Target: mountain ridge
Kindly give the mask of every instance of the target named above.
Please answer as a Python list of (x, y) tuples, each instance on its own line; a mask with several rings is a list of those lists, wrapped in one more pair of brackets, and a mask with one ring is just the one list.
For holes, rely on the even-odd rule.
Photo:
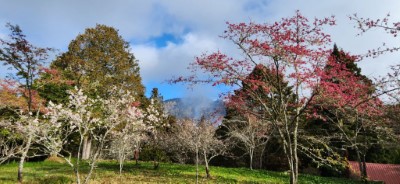
[(164, 104), (168, 107), (167, 112), (172, 115), (176, 116), (179, 119), (187, 118), (192, 119), (199, 119), (203, 116), (208, 118), (213, 119), (223, 116), (225, 116), (225, 106), (223, 101), (219, 99), (217, 100), (212, 100), (207, 98), (201, 97), (188, 97), (184, 98), (175, 98), (164, 100)]

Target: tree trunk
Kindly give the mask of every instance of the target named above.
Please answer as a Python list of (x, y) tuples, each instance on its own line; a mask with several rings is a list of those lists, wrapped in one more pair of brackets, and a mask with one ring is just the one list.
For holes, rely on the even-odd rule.
[(207, 178), (211, 178), (210, 172), (208, 164), (207, 163), (205, 168), (206, 172), (206, 176)]
[[(364, 146), (362, 154), (362, 168), (363, 168), (362, 172), (363, 172), (362, 174), (365, 179), (364, 182), (367, 183), (368, 183), (368, 177), (366, 163), (366, 158), (365, 160), (367, 149), (367, 139), (365, 134), (364, 137)], [(363, 129), (364, 131), (364, 135), (365, 133), (365, 129)], [(363, 122), (361, 119), (361, 123)]]
[(293, 169), (292, 167), (293, 171), (291, 171), (291, 184), (297, 184), (298, 182), (298, 166), (297, 155), (295, 156), (293, 156), (292, 161)]
[(211, 178), (209, 167), (209, 165), (207, 157), (206, 151), (203, 151), (204, 158), (205, 164), (206, 177), (209, 178)]
[(364, 154), (363, 161), (363, 172), (365, 173), (363, 173), (366, 179), (367, 178), (368, 178), (367, 168), (366, 163), (365, 156)]
[(79, 170), (75, 165), (74, 171), (76, 178), (76, 183), (79, 184), (81, 183), (80, 180)]
[(290, 184), (296, 184), (298, 183), (298, 179), (295, 167), (296, 167), (294, 162), (296, 161), (294, 159), (292, 154), (291, 157), (289, 161), (290, 167)]
[(263, 163), (263, 157), (265, 152), (266, 146), (265, 144), (262, 149), (261, 154), (259, 160), (260, 158), (259, 165), (259, 169), (262, 169)]
[(122, 149), (122, 153), (120, 149), (119, 162), (119, 173), (121, 176), (122, 172), (123, 166), (125, 158), (125, 149)]
[[(290, 136), (288, 142), (284, 141), (287, 143), (284, 146), (284, 151), (287, 157), (290, 170), (290, 184), (297, 184), (298, 182), (298, 171), (296, 167), (297, 167), (297, 159), (294, 158), (298, 155), (294, 155), (296, 152), (293, 151), (294, 146), (292, 142), (290, 142)], [(289, 136), (291, 135), (286, 135)]]
[(85, 158), (86, 156), (86, 150), (88, 139), (88, 137), (86, 136), (84, 136), (82, 149), (81, 158), (83, 159), (87, 159)]
[(155, 170), (159, 168), (159, 163), (156, 157), (153, 161), (153, 169), (155, 169)]
[[(288, 133), (290, 132), (288, 125), (289, 122), (286, 121), (286, 129), (288, 138), (289, 142), (288, 140), (289, 145), (288, 145), (290, 153), (290, 159), (292, 168), (291, 169), (291, 174), (290, 183), (293, 184), (297, 184), (298, 182), (298, 166), (297, 145), (297, 141), (298, 129), (300, 118), (300, 111), (301, 107), (297, 107), (296, 110), (296, 116), (294, 122), (294, 127), (292, 134)], [(299, 92), (299, 86), (301, 82), (298, 77), (297, 79), (296, 77), (295, 89), (295, 93), (296, 97), (295, 98), (295, 102), (299, 105), (301, 105)], [(300, 73), (298, 71), (298, 67), (295, 63), (294, 68), (296, 74)], [(299, 41), (297, 41), (297, 45), (300, 45)], [(299, 26), (298, 28), (297, 26), (297, 32), (298, 30)]]
[(159, 167), (159, 151), (156, 147), (154, 150), (155, 154), (153, 160), (153, 167), (154, 169), (158, 169)]
[[(60, 155), (60, 158), (61, 156), (72, 169), (73, 167), (74, 174), (77, 176), (80, 176), (78, 175), (77, 174), (76, 166), (72, 163), (71, 156), (71, 155), (69, 152), (69, 158), (64, 157), (66, 156)], [(76, 181), (77, 184), (80, 184), (80, 180), (78, 179)], [(80, 177), (76, 177), (78, 178)]]
[(90, 164), (90, 168), (88, 173), (85, 179), (84, 184), (86, 184), (90, 182), (90, 179), (93, 172), (95, 168), (97, 161), (98, 158), (104, 146), (104, 142), (106, 137), (107, 137), (107, 131), (100, 140), (99, 143), (99, 144), (96, 148), (95, 146), (95, 151), (92, 157), (91, 158)]
[[(297, 139), (298, 132), (298, 128), (299, 120), (297, 116), (297, 119), (295, 123), (295, 128), (293, 134), (293, 156), (294, 174), (294, 183), (297, 183), (298, 181), (298, 167), (299, 169), (298, 163), (299, 165), (298, 158), (297, 150), (298, 142), (298, 137)], [(297, 114), (300, 114), (299, 109), (297, 109)]]
[(297, 184), (298, 178), (296, 174), (295, 169), (293, 151), (293, 144), (291, 141), (291, 135), (289, 132), (289, 127), (286, 127), (285, 129), (281, 131), (282, 130), (277, 129), (279, 134), (282, 141), (283, 146), (283, 150), (288, 162), (288, 164), (290, 171), (290, 184)]
[(252, 168), (253, 164), (253, 159), (254, 149), (252, 148), (251, 147), (249, 153), (250, 159), (249, 167), (251, 171), (252, 169), (253, 171), (253, 166)]
[(152, 145), (155, 155), (154, 153), (153, 163), (153, 167), (154, 169), (158, 169), (159, 167), (159, 151), (161, 151), (157, 148), (159, 148), (158, 144), (158, 140), (156, 134), (154, 134), (153, 139), (153, 140), (155, 144), (153, 144), (153, 147)]
[(292, 149), (297, 148), (291, 138), (291, 133), (290, 135), (288, 127), (286, 127), (285, 134), (281, 133), (280, 134), (283, 141), (283, 144), (284, 152), (288, 160), (288, 163), (290, 171), (290, 184), (297, 184), (298, 180), (298, 176), (297, 163), (295, 162), (299, 161), (297, 159), (297, 152), (296, 152)]
[(195, 149), (196, 149), (196, 184), (198, 184), (199, 169), (198, 168), (199, 156), (198, 152), (199, 152), (197, 145)]
[(84, 139), (83, 144), (82, 155), (82, 159), (85, 160), (86, 160), (90, 158), (91, 148), (91, 142), (92, 142), (90, 137), (89, 136), (85, 136)]
[(31, 145), (32, 140), (32, 136), (30, 135), (29, 135), (26, 145), (22, 154), (20, 158), (20, 160), (18, 168), (18, 182), (21, 183), (23, 182), (23, 169), (24, 163), (26, 158)]
[(20, 159), (20, 160), (18, 168), (18, 183), (22, 183), (23, 179), (23, 168), (24, 162), (26, 157), (25, 154), (23, 154)]
[[(80, 184), (81, 183), (80, 178), (79, 170), (79, 166), (81, 158), (81, 151), (84, 152), (80, 149), (82, 149), (83, 141), (84, 143), (84, 138), (81, 133), (80, 140), (80, 141), (78, 149), (78, 153), (76, 161), (74, 168), (74, 172), (76, 177), (76, 180), (77, 184)], [(70, 165), (72, 165), (71, 163)]]
[(366, 166), (365, 157), (362, 162), (362, 166), (363, 170), (361, 171), (364, 173), (362, 173), (364, 180), (365, 183), (369, 183), (368, 182), (367, 167)]
[(362, 181), (367, 182), (366, 167), (365, 160), (361, 158), (361, 156), (359, 152), (358, 148), (355, 148), (357, 153), (356, 156), (357, 154), (357, 160), (359, 167), (360, 173), (360, 177)]
[(134, 151), (134, 158), (136, 162), (136, 165), (138, 165), (139, 155), (139, 150), (137, 147)]

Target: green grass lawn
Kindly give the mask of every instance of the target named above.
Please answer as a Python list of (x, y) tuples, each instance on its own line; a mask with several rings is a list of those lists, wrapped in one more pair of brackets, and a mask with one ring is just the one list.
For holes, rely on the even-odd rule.
[[(141, 162), (138, 166), (133, 162), (125, 163), (123, 175), (119, 176), (119, 166), (117, 162), (113, 161), (100, 161), (95, 171), (91, 183), (195, 183), (196, 179), (196, 167), (192, 165), (186, 165), (166, 163), (161, 163), (159, 169), (154, 170), (151, 162)], [(199, 183), (284, 183), (288, 183), (290, 177), (284, 172), (276, 172), (260, 170), (250, 170), (246, 168), (235, 168), (211, 167), (212, 179), (205, 179), (204, 167), (200, 167)], [(66, 164), (45, 161), (43, 162), (29, 162), (25, 164), (24, 173), (24, 179), (25, 183), (44, 183), (48, 184), (57, 183), (74, 183), (74, 177), (72, 169)], [(301, 183), (341, 183), (345, 184), (358, 183), (357, 181), (337, 178), (327, 178), (308, 175), (301, 175), (299, 179)], [(0, 165), (0, 183), (16, 183), (17, 169), (17, 163), (10, 163), (12, 164)], [(87, 167), (83, 167), (82, 173), (87, 172)]]

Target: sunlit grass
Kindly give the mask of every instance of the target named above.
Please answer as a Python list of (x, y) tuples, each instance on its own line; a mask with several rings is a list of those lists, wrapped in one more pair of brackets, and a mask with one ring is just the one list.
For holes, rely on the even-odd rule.
[[(129, 162), (125, 164), (123, 173), (119, 176), (119, 166), (117, 162), (113, 161), (100, 161), (92, 178), (91, 183), (196, 183), (196, 167), (192, 165), (186, 165), (166, 163), (161, 163), (160, 168), (155, 171), (151, 162), (141, 162), (138, 166), (133, 162)], [(205, 174), (204, 167), (200, 167), (200, 175), (199, 179), (200, 183), (289, 183), (289, 177), (287, 173), (283, 172), (276, 172), (260, 170), (250, 170), (246, 168), (235, 168), (211, 167), (211, 171), (212, 179), (205, 178)], [(44, 183), (48, 184), (57, 183), (73, 183), (74, 179), (73, 170), (66, 164), (45, 161), (43, 162), (29, 162), (25, 164), (24, 175), (24, 179), (25, 183)], [(301, 183), (344, 183), (348, 184), (355, 183), (360, 183), (358, 181), (336, 178), (329, 178), (307, 175), (301, 175), (299, 179)], [(17, 169), (17, 162), (0, 166), (0, 183), (16, 183)], [(81, 171), (84, 175), (87, 171), (88, 167), (84, 166)]]

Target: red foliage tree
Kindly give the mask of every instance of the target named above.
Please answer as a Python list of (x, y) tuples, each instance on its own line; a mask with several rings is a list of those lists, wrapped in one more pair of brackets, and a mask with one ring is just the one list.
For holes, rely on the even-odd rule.
[(37, 47), (31, 44), (25, 37), (26, 37), (18, 25), (12, 25), (9, 23), (5, 26), (10, 29), (11, 32), (9, 36), (9, 40), (4, 39), (0, 39), (0, 44), (3, 48), (0, 48), (0, 62), (3, 62), (4, 65), (10, 65), (10, 68), (16, 71), (16, 76), (11, 77), (19, 83), (18, 90), (19, 95), (25, 96), (26, 102), (26, 108), (30, 113), (35, 108), (34, 106), (38, 104), (37, 93), (34, 89), (34, 80), (39, 76), (41, 72), (43, 67), (43, 63), (47, 60), (48, 56), (48, 52), (54, 50), (50, 48), (43, 48)]
[[(4, 85), (0, 92), (5, 93), (12, 92), (16, 92), (16, 95), (23, 96), (26, 101), (26, 106), (19, 109), (27, 109), (27, 114), (32, 115), (34, 110), (38, 110), (40, 103), (39, 96), (34, 88), (34, 80), (39, 76), (43, 64), (48, 56), (48, 52), (52, 50), (51, 48), (41, 48), (33, 45), (24, 37), (26, 37), (18, 25), (12, 25), (9, 23), (5, 26), (10, 29), (9, 40), (4, 39), (0, 39), (0, 45), (2, 46), (0, 49), (0, 61), (5, 65), (10, 65), (12, 69), (16, 70), (16, 77), (12, 78), (19, 83), (12, 91), (10, 86), (6, 87)], [(18, 170), (18, 181), (21, 183), (23, 179), (23, 167), (25, 159), (28, 157), (28, 152), (32, 144), (33, 134), (29, 134), (23, 141), (23, 147), (20, 156), (20, 160)], [(29, 121), (29, 126), (34, 122)], [(14, 103), (14, 107), (18, 105)]]
[(349, 148), (355, 151), (357, 160), (359, 163), (362, 179), (367, 179), (367, 172), (365, 162), (365, 157), (368, 150), (374, 141), (369, 139), (372, 131), (376, 135), (382, 132), (377, 128), (379, 124), (375, 117), (381, 116), (382, 102), (375, 94), (375, 87), (371, 80), (360, 74), (360, 70), (355, 64), (357, 58), (348, 54), (343, 51), (339, 51), (336, 49), (328, 60), (326, 66), (320, 73), (319, 92), (313, 103), (312, 114), (335, 127), (336, 132), (330, 132), (329, 138), (338, 139), (343, 142), (342, 148)]

